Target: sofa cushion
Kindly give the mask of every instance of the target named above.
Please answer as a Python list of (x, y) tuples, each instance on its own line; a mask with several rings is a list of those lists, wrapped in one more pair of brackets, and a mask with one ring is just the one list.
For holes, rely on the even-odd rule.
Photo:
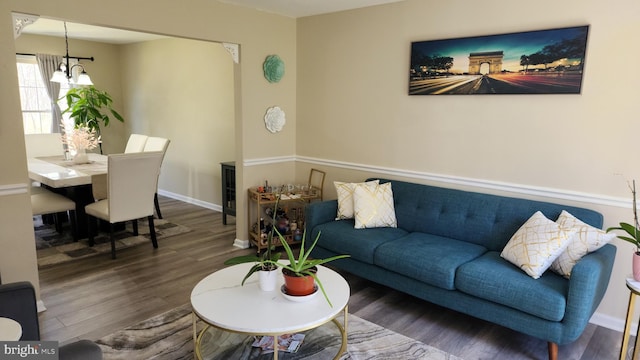
[(567, 248), (576, 230), (562, 228), (556, 223), (548, 219), (538, 210), (534, 215), (529, 218), (511, 238), (501, 253), (501, 257), (518, 266), (529, 275), (535, 279), (539, 278), (551, 265), (554, 260)]
[[(374, 251), (380, 244), (397, 239), (406, 235), (407, 231), (397, 228), (386, 228), (354, 229), (354, 219), (349, 220), (340, 220), (318, 225), (313, 230), (315, 235), (319, 230), (321, 233), (317, 246), (324, 248), (338, 254), (349, 254), (353, 259), (373, 265), (374, 257)], [(310, 237), (307, 241), (313, 241)]]
[(359, 186), (355, 187), (353, 196), (354, 204), (354, 208), (355, 228), (360, 229), (366, 228), (387, 227), (397, 227), (397, 223), (395, 214), (394, 205), (393, 192), (391, 186), (391, 182), (373, 186)]
[(411, 233), (406, 236), (396, 240), (383, 243), (375, 250), (374, 264), (386, 269), (423, 282), (438, 287), (451, 290), (455, 289), (454, 280), (456, 270), (459, 266), (480, 256), (488, 250), (481, 246), (435, 235), (420, 233)]
[(552, 321), (562, 321), (566, 308), (566, 298), (569, 282), (562, 277), (548, 270), (540, 279), (533, 279), (501, 257), (498, 252), (491, 251), (476, 259), (459, 267), (456, 274), (455, 287), (462, 292), (487, 300), (491, 301)]
[(563, 210), (560, 216), (556, 221), (563, 229), (577, 229), (577, 232), (573, 235), (568, 247), (551, 265), (550, 269), (566, 278), (569, 278), (572, 270), (575, 265), (581, 258), (587, 254), (597, 250), (614, 239), (617, 235), (613, 233), (608, 233), (603, 230), (593, 227), (581, 221), (568, 212)]
[(359, 183), (348, 183), (344, 182), (334, 181), (334, 185), (336, 190), (337, 195), (338, 207), (336, 220), (349, 219), (354, 218), (354, 192), (356, 187), (361, 186), (373, 186), (378, 184), (380, 180), (375, 180), (367, 182)]

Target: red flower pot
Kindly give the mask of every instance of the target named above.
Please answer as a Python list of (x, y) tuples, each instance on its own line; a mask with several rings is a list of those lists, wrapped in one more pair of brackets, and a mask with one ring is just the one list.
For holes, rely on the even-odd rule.
[[(300, 276), (296, 274), (285, 268), (281, 271), (283, 272), (285, 283), (285, 290), (288, 295), (297, 296), (304, 296), (312, 294), (316, 290), (315, 283), (315, 279), (311, 276), (308, 275), (304, 276)], [(312, 269), (312, 273), (313, 272), (317, 271), (317, 269)]]

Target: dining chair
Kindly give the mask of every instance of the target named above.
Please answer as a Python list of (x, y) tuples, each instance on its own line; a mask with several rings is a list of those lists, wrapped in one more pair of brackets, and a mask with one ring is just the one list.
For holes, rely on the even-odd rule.
[(154, 207), (152, 202), (158, 179), (163, 153), (159, 152), (148, 152), (108, 155), (107, 188), (107, 198), (85, 206), (85, 211), (88, 216), (89, 238), (89, 244), (94, 245), (93, 227), (95, 218), (109, 222), (112, 260), (116, 258), (114, 231), (114, 223), (132, 221), (134, 235), (138, 236), (138, 227), (137, 220), (144, 217), (148, 219), (151, 241), (154, 248), (158, 247), (153, 219)]
[(61, 133), (47, 133), (43, 134), (25, 134), (25, 145), (27, 158), (47, 156), (63, 155), (63, 146)]
[(67, 213), (70, 221), (73, 238), (77, 242), (76, 219), (76, 203), (72, 200), (62, 195), (53, 192), (41, 187), (33, 186), (30, 187), (30, 191), (32, 214), (34, 216), (52, 214), (54, 214), (54, 221), (56, 230), (58, 233), (62, 233), (62, 224), (63, 220), (61, 214)]
[[(131, 134), (126, 145), (124, 153), (132, 153), (143, 152), (148, 136), (140, 134)], [(103, 177), (92, 178), (92, 191), (94, 198), (96, 201), (105, 199), (107, 191), (107, 179), (104, 175)]]
[(140, 134), (131, 134), (126, 145), (124, 153), (129, 153), (142, 152), (144, 149), (145, 144), (148, 138), (148, 136)]
[[(31, 158), (49, 156), (63, 155), (62, 133), (43, 133), (41, 134), (25, 134), (25, 149), (27, 158)], [(34, 189), (41, 184), (35, 183)]]
[[(155, 151), (161, 151), (163, 154), (163, 160), (167, 149), (170, 143), (169, 139), (158, 137), (148, 137), (143, 150), (144, 152)], [(154, 203), (157, 215), (159, 219), (162, 219), (161, 211), (160, 210), (158, 196), (157, 191), (157, 187), (154, 196)]]

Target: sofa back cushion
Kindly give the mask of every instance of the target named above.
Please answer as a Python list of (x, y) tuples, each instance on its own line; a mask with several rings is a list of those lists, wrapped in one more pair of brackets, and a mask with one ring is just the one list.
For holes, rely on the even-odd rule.
[(540, 211), (548, 218), (555, 221), (564, 209), (585, 223), (598, 228), (602, 227), (603, 218), (601, 214), (592, 210), (553, 203), (479, 193), (386, 179), (380, 179), (380, 183), (391, 182), (394, 196), (394, 203), (398, 227), (411, 232), (422, 232), (451, 238), (481, 245), (492, 251), (501, 251), (511, 237), (536, 211)]

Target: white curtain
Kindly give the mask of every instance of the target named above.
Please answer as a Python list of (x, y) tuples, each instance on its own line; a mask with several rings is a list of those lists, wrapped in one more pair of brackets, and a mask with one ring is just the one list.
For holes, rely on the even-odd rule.
[(60, 133), (60, 124), (62, 120), (61, 111), (57, 103), (58, 97), (60, 90), (60, 83), (52, 82), (50, 80), (53, 74), (58, 68), (63, 59), (61, 56), (46, 54), (36, 54), (36, 57), (42, 79), (44, 83), (51, 101), (52, 123), (51, 133)]

